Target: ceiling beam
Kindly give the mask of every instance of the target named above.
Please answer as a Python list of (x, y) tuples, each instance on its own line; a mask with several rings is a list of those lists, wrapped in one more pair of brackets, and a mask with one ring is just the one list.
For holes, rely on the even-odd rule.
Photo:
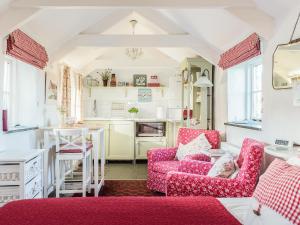
[(74, 46), (89, 47), (129, 47), (127, 46), (134, 47), (187, 47), (194, 43), (194, 44), (199, 41), (189, 35), (134, 35), (136, 36), (128, 35), (93, 35), (81, 34), (74, 39), (72, 43)]
[(14, 6), (25, 7), (51, 8), (61, 8), (92, 7), (146, 7), (169, 8), (212, 8), (219, 8), (235, 6), (253, 6), (254, 2), (251, 0), (189, 0), (136, 0), (18, 0), (13, 3)]
[(7, 11), (0, 15), (0, 38), (3, 38), (16, 29), (23, 25), (29, 21), (35, 16), (37, 15), (40, 10), (41, 9), (31, 8), (16, 8), (12, 7), (7, 10)]
[(102, 33), (117, 23), (124, 18), (130, 15), (133, 11), (134, 10), (128, 9), (118, 9), (109, 14), (93, 25), (81, 32), (81, 34), (100, 34)]
[(178, 25), (165, 16), (160, 12), (157, 10), (152, 9), (148, 8), (139, 8), (134, 11), (139, 14), (146, 19), (154, 24), (159, 27), (167, 33), (170, 34), (187, 34), (187, 32)]
[(134, 37), (131, 35), (93, 35), (81, 34), (68, 43), (68, 44), (64, 49), (65, 52), (70, 51), (78, 47), (153, 47), (160, 48), (158, 47), (188, 48), (192, 48), (202, 56), (212, 63), (216, 63), (216, 56), (218, 56), (219, 52), (216, 52), (210, 48), (210, 46), (203, 43), (196, 38), (190, 35), (135, 35)]
[(275, 23), (273, 18), (261, 10), (255, 7), (228, 7), (230, 8), (226, 8), (226, 9), (229, 13), (242, 21), (247, 24), (258, 34), (263, 37), (267, 40), (271, 39), (274, 32), (275, 27)]
[(125, 9), (117, 9), (115, 10), (114, 10), (110, 13), (108, 15), (104, 16), (99, 20), (96, 23), (90, 24), (86, 27), (85, 27), (70, 38), (69, 38), (65, 41), (59, 46), (54, 51), (50, 52), (49, 57), (51, 62), (59, 61), (63, 57), (74, 49), (74, 47), (71, 43), (78, 35), (83, 34), (96, 34), (104, 32), (106, 30), (112, 26), (120, 20), (125, 16), (129, 15), (132, 11), (133, 10)]
[(170, 21), (170, 23), (174, 23), (182, 29), (184, 30), (197, 41), (193, 42), (195, 43), (191, 43), (191, 48), (197, 52), (200, 56), (204, 58), (211, 63), (215, 65), (217, 65), (221, 51), (206, 40), (202, 35), (197, 32), (193, 28), (186, 20), (182, 19), (178, 19), (166, 12), (162, 13), (163, 12), (159, 12), (163, 18), (164, 17), (166, 18), (165, 19)]

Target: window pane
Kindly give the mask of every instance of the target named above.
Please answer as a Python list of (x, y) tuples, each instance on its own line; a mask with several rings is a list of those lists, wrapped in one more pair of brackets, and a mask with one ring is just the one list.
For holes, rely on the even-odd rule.
[(246, 119), (246, 106), (245, 108), (246, 102), (246, 69), (244, 65), (240, 65), (232, 68), (228, 70), (228, 121), (230, 122), (237, 121), (241, 121)]
[(252, 98), (252, 113), (251, 117), (252, 117), (251, 119), (257, 120), (261, 120), (262, 116), (262, 92), (255, 92), (257, 93), (253, 93)]
[(260, 65), (255, 65), (253, 68), (253, 76), (252, 91), (261, 91), (262, 89), (262, 64), (258, 64)]
[(5, 61), (4, 64), (4, 76), (3, 91), (5, 92), (9, 92), (10, 90), (10, 66), (11, 64), (9, 62)]

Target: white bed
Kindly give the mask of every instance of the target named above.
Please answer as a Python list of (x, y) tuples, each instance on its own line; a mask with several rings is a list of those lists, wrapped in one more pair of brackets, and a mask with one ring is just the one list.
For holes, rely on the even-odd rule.
[(273, 210), (265, 206), (262, 206), (261, 211), (260, 210), (261, 214), (262, 215), (258, 216), (253, 213), (253, 209), (257, 209), (258, 208), (258, 204), (255, 198), (251, 197), (252, 198), (218, 198), (218, 199), (225, 207), (236, 219), (240, 221), (241, 224), (248, 225), (292, 225), (292, 223), (290, 222), (282, 216)]

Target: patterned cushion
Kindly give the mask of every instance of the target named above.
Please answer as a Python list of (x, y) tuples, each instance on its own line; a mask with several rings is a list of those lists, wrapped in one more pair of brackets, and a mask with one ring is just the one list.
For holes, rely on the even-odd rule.
[(206, 138), (205, 134), (203, 133), (185, 145), (180, 143), (177, 151), (176, 156), (178, 160), (182, 160), (188, 155), (192, 155), (202, 153), (202, 151), (211, 149), (211, 145)]
[(192, 140), (194, 139), (201, 134), (204, 133), (207, 139), (211, 145), (213, 149), (219, 149), (220, 147), (221, 140), (219, 132), (215, 130), (204, 130), (198, 129), (184, 128), (180, 128), (178, 132), (177, 145), (178, 147), (180, 142), (181, 144), (185, 144), (189, 143)]
[(231, 176), (235, 171), (236, 170), (234, 161), (234, 157), (230, 154), (225, 154), (216, 161), (211, 169), (207, 175), (211, 177), (220, 177), (227, 178)]
[[(81, 153), (82, 151), (82, 149), (78, 149), (72, 148), (69, 149), (65, 148), (61, 150), (58, 152), (63, 153)], [(93, 148), (93, 144), (91, 142), (87, 142), (86, 146), (86, 150), (88, 151), (92, 149)], [(78, 143), (78, 145), (81, 145), (81, 143)], [(61, 146), (63, 146), (62, 144)]]
[(153, 171), (165, 174), (171, 171), (178, 171), (178, 166), (179, 168), (180, 162), (178, 161), (158, 161), (160, 162), (155, 162), (153, 165)]
[(271, 164), (267, 170), (261, 177), (254, 193), (254, 195), (260, 203), (269, 207), (277, 212), (295, 224), (300, 224), (300, 167), (290, 165), (284, 161), (277, 159), (275, 159)]

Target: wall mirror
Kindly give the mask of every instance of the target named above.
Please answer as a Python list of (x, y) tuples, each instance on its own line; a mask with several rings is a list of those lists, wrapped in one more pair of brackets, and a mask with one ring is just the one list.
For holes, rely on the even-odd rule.
[(300, 18), (300, 14), (299, 12), (289, 43), (287, 44), (278, 45), (273, 55), (273, 65), (272, 84), (274, 89), (283, 89), (292, 88), (292, 80), (300, 77), (300, 27), (298, 25)]
[(300, 75), (300, 39), (294, 41), (289, 44), (278, 45), (274, 53), (273, 58), (273, 78), (272, 80), (274, 89), (282, 89), (291, 88), (292, 86), (292, 78), (299, 77)]

